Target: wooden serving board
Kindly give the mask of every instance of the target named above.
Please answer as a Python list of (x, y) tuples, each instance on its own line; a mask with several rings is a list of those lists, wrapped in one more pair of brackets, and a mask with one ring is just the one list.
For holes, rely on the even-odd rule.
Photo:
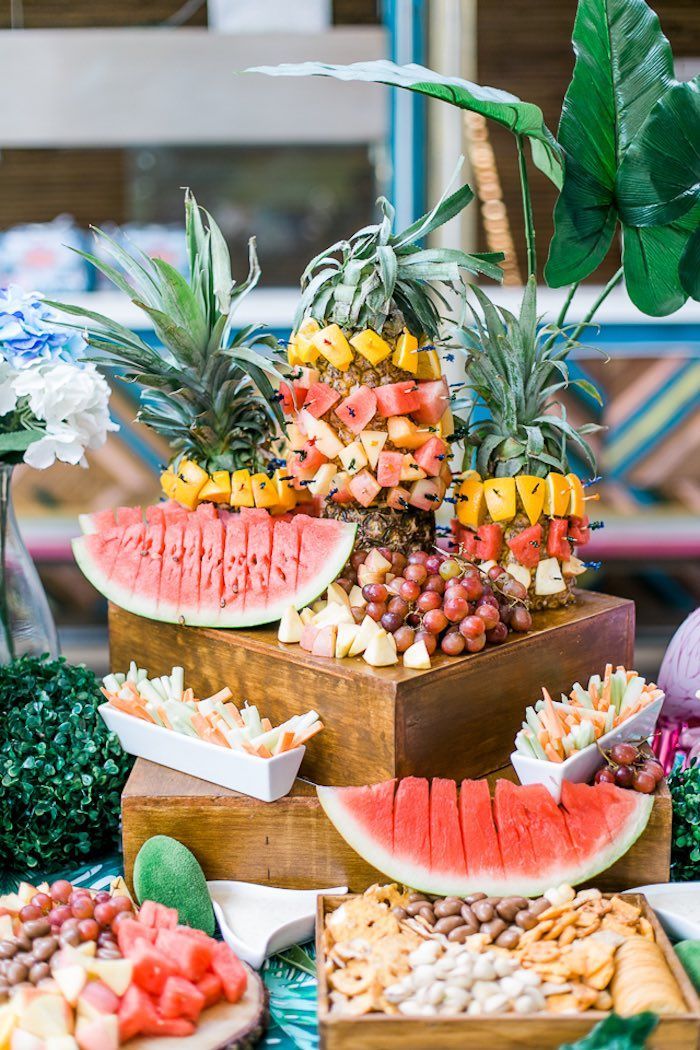
[[(490, 1018), (465, 1016), (453, 1017), (438, 1016), (426, 1019), (374, 1014), (356, 1017), (331, 1014), (328, 986), (326, 977), (322, 936), (326, 917), (348, 898), (321, 896), (318, 902), (316, 941), (318, 968), (318, 1010), (321, 1050), (424, 1050), (428, 1047), (437, 1047), (441, 1050), (482, 1050), (491, 1046), (503, 1050), (522, 1050), (525, 1046), (544, 1050), (557, 1050), (562, 1044), (578, 1041), (609, 1014), (597, 1011), (567, 1014), (538, 1013), (527, 1016), (508, 1014)], [(647, 1050), (694, 1050), (698, 1045), (700, 1034), (700, 1000), (646, 898), (637, 894), (626, 894), (624, 898), (641, 907), (645, 916), (651, 924), (657, 941), (685, 999), (687, 1010), (683, 1014), (663, 1016), (646, 1044)]]
[[(200, 862), (208, 879), (231, 879), (296, 889), (310, 889), (346, 885), (354, 892), (361, 892), (374, 882), (387, 880), (348, 846), (322, 811), (313, 785), (297, 779), (291, 794), (273, 803), (266, 803), (150, 763), (138, 758), (122, 796), (123, 846), (127, 881), (131, 884), (134, 860), (143, 842), (152, 835), (163, 834), (176, 838), (190, 848)], [(600, 889), (620, 891), (638, 885), (669, 881), (671, 832), (671, 797), (664, 781), (655, 794), (652, 815), (643, 835), (626, 855), (593, 881)], [(509, 766), (491, 775), (516, 780), (514, 770)]]
[(576, 606), (535, 614), (535, 630), (477, 654), (454, 658), (439, 656), (429, 671), (411, 671), (400, 666), (374, 669), (359, 658), (334, 661), (311, 656), (295, 645), (285, 646), (277, 641), (276, 629), (224, 630), (171, 625), (140, 618), (111, 605), (109, 617), (112, 671), (124, 671), (133, 659), (153, 675), (167, 674), (175, 663), (184, 666), (186, 681), (203, 697), (228, 684), (237, 700), (255, 703), (274, 724), (314, 707), (327, 727), (308, 747), (300, 774), (317, 783), (334, 785), (365, 784), (399, 776), (481, 777), (506, 765), (527, 705), (539, 698), (543, 684), (555, 695), (601, 671), (607, 662), (632, 667), (634, 639), (634, 603), (592, 592), (581, 592)]

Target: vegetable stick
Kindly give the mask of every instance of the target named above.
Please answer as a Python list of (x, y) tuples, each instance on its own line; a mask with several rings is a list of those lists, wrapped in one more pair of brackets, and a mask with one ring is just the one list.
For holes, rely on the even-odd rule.
[(261, 718), (261, 725), (263, 732), (268, 732), (272, 730), (272, 724), (269, 718)]
[(219, 702), (223, 703), (231, 699), (233, 695), (231, 691), (228, 687), (224, 687), (211, 696), (206, 699), (214, 703)]
[(294, 747), (300, 746), (305, 743), (324, 728), (323, 722), (319, 721), (313, 724), (302, 736), (295, 735), (294, 742)]
[(295, 735), (293, 731), (285, 731), (280, 736), (276, 745), (273, 750), (273, 754), (279, 754), (284, 752), (293, 748), (294, 744)]
[(560, 763), (562, 759), (557, 751), (553, 748), (551, 744), (547, 743), (544, 750), (547, 756), (550, 761)]
[(226, 717), (231, 725), (236, 727), (243, 728), (245, 725), (238, 709), (233, 703), (225, 703), (223, 706), (224, 717)]
[(194, 693), (191, 687), (184, 690), (182, 698), (184, 702), (194, 702), (195, 698)]
[(272, 752), (267, 748), (263, 745), (260, 745), (254, 749), (254, 753), (259, 757), (267, 759), (272, 757)]
[(172, 730), (172, 725), (169, 720), (166, 712), (163, 705), (159, 705), (156, 710), (165, 728)]

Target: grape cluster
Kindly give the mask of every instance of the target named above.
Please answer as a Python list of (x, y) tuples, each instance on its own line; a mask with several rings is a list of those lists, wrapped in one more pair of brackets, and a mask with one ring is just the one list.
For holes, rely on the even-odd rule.
[[(486, 575), (470, 562), (438, 552), (414, 551), (407, 555), (382, 547), (377, 550), (391, 565), (389, 582), (370, 582), (362, 587), (362, 596), (368, 605), (351, 607), (354, 618), (359, 624), (367, 614), (393, 635), (398, 653), (403, 653), (415, 642), (422, 640), (431, 656), (440, 648), (441, 652), (453, 656), (481, 651), (488, 644), (499, 644), (506, 640), (509, 631), (526, 632), (532, 627), (532, 620), (525, 603), (527, 592), (524, 586), (499, 566), (492, 566)], [(343, 576), (335, 581), (350, 594), (360, 568), (365, 562), (369, 552), (357, 549), (353, 554)]]
[(113, 896), (105, 890), (93, 894), (86, 888), (74, 888), (67, 880), (58, 880), (50, 886), (48, 893), (37, 892), (19, 912), (19, 918), (22, 923), (45, 918), (50, 926), (50, 934), (58, 938), (59, 944), (76, 946), (85, 941), (96, 941), (100, 956), (118, 958), (120, 954), (116, 942), (116, 930), (122, 916), (133, 918), (133, 904), (127, 896)]
[(595, 783), (608, 782), (622, 788), (630, 789), (646, 794), (652, 794), (664, 774), (663, 768), (659, 762), (645, 754), (638, 745), (630, 742), (621, 742), (613, 745), (607, 750), (600, 749), (606, 761), (606, 765), (595, 774)]

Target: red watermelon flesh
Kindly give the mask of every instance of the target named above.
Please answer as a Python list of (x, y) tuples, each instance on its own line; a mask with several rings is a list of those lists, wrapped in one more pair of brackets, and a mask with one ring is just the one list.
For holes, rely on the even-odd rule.
[(246, 576), (244, 608), (248, 609), (260, 606), (264, 608), (267, 597), (267, 587), (269, 578), (272, 547), (273, 524), (271, 517), (267, 514), (263, 520), (255, 520), (249, 521), (246, 561)]
[(167, 500), (162, 502), (158, 505), (161, 509), (164, 516), (168, 522), (180, 521), (185, 522), (192, 513), (175, 500)]
[(142, 523), (143, 519), (140, 507), (128, 507), (124, 506), (117, 508), (115, 512), (116, 524), (120, 526), (138, 525)]
[(539, 523), (524, 529), (508, 540), (507, 544), (520, 564), (528, 568), (535, 568), (540, 560), (540, 552), (542, 540), (542, 527)]
[(224, 550), (223, 577), (223, 590), (222, 595), (223, 609), (229, 612), (234, 611), (243, 612), (246, 580), (246, 565), (247, 525), (245, 517), (232, 515), (227, 518)]
[(377, 411), (377, 398), (374, 390), (365, 385), (361, 385), (358, 389), (351, 394), (336, 407), (335, 414), (352, 433), (358, 434), (367, 427)]
[(459, 791), (459, 806), (462, 835), (467, 868), (470, 879), (478, 879), (486, 875), (490, 878), (503, 878), (503, 863), (494, 819), (488, 782), (484, 780), (463, 780)]
[(377, 402), (377, 412), (384, 417), (408, 415), (420, 407), (420, 401), (418, 395), (418, 385), (413, 379), (390, 384), (382, 385), (374, 389)]
[(108, 531), (116, 526), (115, 512), (110, 509), (79, 516), (82, 529), (84, 533), (103, 533)]
[(223, 522), (217, 517), (212, 520), (205, 521), (202, 530), (202, 558), (200, 578), (199, 603), (200, 612), (209, 611), (213, 617), (220, 615), (223, 586), (223, 564), (225, 532)]
[(413, 412), (413, 417), (416, 422), (428, 425), (433, 425), (438, 423), (449, 406), (449, 389), (445, 377), (434, 381), (419, 382), (416, 396), (418, 404)]
[(189, 519), (185, 528), (183, 546), (182, 573), (180, 583), (180, 602), (192, 608), (199, 610), (199, 580), (201, 571), (202, 553), (202, 538), (200, 521), (193, 515)]
[(159, 524), (165, 527), (166, 521), (166, 515), (165, 515), (162, 504), (156, 504), (146, 508), (145, 513), (146, 520), (149, 525), (155, 525)]
[(462, 878), (466, 878), (467, 872), (457, 802), (457, 786), (454, 780), (436, 778), (431, 781), (430, 792), (430, 845), (431, 869), (442, 875), (446, 873)]
[(136, 593), (150, 593), (159, 594), (165, 531), (163, 524), (155, 524), (146, 526), (143, 545), (141, 560), (136, 579), (134, 589)]
[[(565, 806), (559, 807), (530, 788), (498, 780), (492, 812), (487, 782), (463, 781), (460, 792), (459, 813), (467, 870), (453, 841), (456, 786), (440, 780), (432, 793), (428, 779), (410, 777), (399, 781), (394, 798), (393, 840), (388, 834), (388, 820), (376, 821), (371, 800), (382, 785), (354, 789), (317, 787), (319, 800), (328, 817), (343, 837), (365, 860), (391, 879), (429, 894), (465, 896), (479, 891), (490, 895), (540, 896), (548, 889), (566, 882), (575, 885), (589, 880), (620, 859), (644, 830), (652, 810), (651, 797), (615, 788), (601, 792), (601, 786), (564, 784)], [(431, 847), (434, 828), (439, 839)], [(534, 822), (533, 806), (540, 807)]]
[(121, 546), (122, 533), (113, 527), (103, 534), (97, 533), (85, 535), (82, 541), (90, 555), (101, 564), (108, 579), (110, 578)]
[(295, 589), (299, 559), (299, 547), (300, 543), (299, 532), (292, 521), (276, 520), (274, 526), (273, 540), (270, 571), (266, 599), (267, 605), (273, 605)]
[(185, 528), (183, 523), (174, 521), (166, 525), (164, 533), (164, 546), (162, 562), (162, 570), (158, 595), (158, 611), (161, 615), (177, 617), (180, 606), (180, 581), (182, 573), (182, 564)]
[(141, 562), (141, 556), (145, 534), (145, 526), (142, 520), (137, 524), (130, 524), (124, 528), (118, 553), (114, 563), (110, 578), (110, 582), (126, 597), (130, 596), (133, 591)]
[(316, 419), (320, 418), (340, 399), (340, 394), (332, 387), (326, 383), (316, 382), (308, 389), (303, 405)]

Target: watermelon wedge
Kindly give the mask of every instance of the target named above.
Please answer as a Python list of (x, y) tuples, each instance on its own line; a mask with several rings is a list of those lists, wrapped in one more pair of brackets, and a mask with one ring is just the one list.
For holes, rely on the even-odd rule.
[(290, 605), (301, 608), (316, 600), (342, 571), (353, 550), (356, 526), (296, 513), (293, 518), (271, 517), (266, 510), (252, 509), (236, 512), (210, 504), (193, 512), (163, 503), (154, 508), (120, 508), (119, 514), (100, 512), (80, 518), (86, 534), (72, 541), (75, 558), (84, 574), (107, 599), (127, 610), (151, 619), (198, 626), (245, 627), (277, 621)]
[[(464, 896), (478, 891), (495, 896), (509, 895), (538, 896), (563, 882), (574, 885), (590, 880), (624, 855), (646, 828), (653, 804), (652, 797), (606, 784), (593, 786), (565, 783), (560, 807), (540, 786), (522, 786), (503, 780), (497, 782), (493, 808), (486, 781), (463, 781), (458, 791), (455, 782), (412, 777), (399, 781), (394, 795), (394, 780), (369, 787), (338, 788), (318, 786), (317, 793), (325, 813), (348, 844), (370, 864), (391, 879), (430, 894)], [(388, 806), (393, 797), (393, 823), (388, 819)]]

